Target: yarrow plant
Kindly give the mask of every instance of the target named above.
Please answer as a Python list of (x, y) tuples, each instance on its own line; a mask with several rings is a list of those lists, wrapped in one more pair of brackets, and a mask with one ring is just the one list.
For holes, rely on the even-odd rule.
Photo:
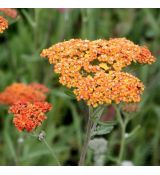
[(51, 154), (56, 161), (58, 166), (59, 165), (60, 165), (59, 161), (50, 147), (45, 138), (45, 133), (46, 132), (42, 131), (38, 134), (36, 132), (37, 127), (41, 126), (42, 122), (47, 119), (46, 113), (50, 111), (52, 109), (52, 105), (46, 101), (47, 93), (48, 95), (49, 90), (45, 85), (37, 83), (26, 84), (22, 83), (14, 83), (9, 86), (2, 92), (0, 94), (0, 104), (3, 104), (9, 106), (9, 108), (8, 112), (14, 116), (13, 118), (13, 122), (15, 126), (19, 132), (26, 131), (32, 135), (30, 136), (33, 136), (37, 138), (45, 144), (47, 148), (51, 153)]
[[(42, 57), (47, 57), (50, 63), (50, 64), (54, 64), (54, 71), (60, 75), (59, 82), (67, 87), (72, 89), (78, 101), (83, 99), (89, 107), (89, 114), (87, 128), (86, 138), (82, 150), (80, 158), (79, 165), (84, 165), (85, 157), (87, 152), (89, 140), (93, 137), (97, 129), (97, 122), (100, 118), (102, 114), (104, 105), (113, 104), (117, 104), (115, 107), (117, 112), (118, 122), (120, 123), (122, 139), (121, 143), (119, 156), (117, 164), (121, 163), (123, 157), (124, 147), (124, 138), (126, 126), (129, 120), (129, 119), (123, 121), (118, 105), (120, 102), (129, 103), (135, 103), (140, 102), (142, 93), (144, 89), (143, 83), (136, 77), (122, 70), (133, 62), (143, 64), (151, 64), (155, 61), (155, 57), (151, 53), (146, 47), (137, 45), (130, 41), (124, 38), (115, 38), (107, 40), (101, 39), (93, 41), (77, 39), (73, 39), (56, 44), (47, 49), (44, 49), (41, 54)], [(107, 129), (106, 133), (109, 131)], [(100, 133), (105, 133), (101, 131)]]
[[(7, 105), (9, 108), (8, 112), (12, 114), (13, 114), (14, 118), (13, 117), (13, 122), (15, 126), (19, 132), (26, 131), (32, 136), (36, 137), (37, 138), (44, 143), (51, 154), (57, 163), (57, 165), (60, 165), (60, 163), (52, 149), (50, 147), (45, 138), (45, 133), (46, 132), (42, 131), (38, 134), (36, 132), (37, 127), (41, 126), (42, 122), (47, 119), (46, 113), (50, 111), (52, 109), (52, 105), (47, 102), (46, 101), (47, 95), (49, 91), (47, 87), (42, 84), (36, 83), (27, 84), (21, 83), (13, 83), (13, 84), (9, 86), (2, 92), (0, 92), (0, 104)], [(4, 16), (10, 17), (12, 18), (16, 18), (18, 14), (16, 10), (12, 9), (0, 8), (0, 13), (2, 12)], [(8, 21), (4, 17), (0, 16), (0, 33), (3, 33), (8, 27)]]

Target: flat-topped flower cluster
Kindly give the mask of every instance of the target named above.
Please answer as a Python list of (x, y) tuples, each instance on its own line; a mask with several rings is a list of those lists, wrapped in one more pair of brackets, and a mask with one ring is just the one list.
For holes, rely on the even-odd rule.
[(41, 56), (43, 57), (47, 57), (50, 63), (54, 65), (54, 71), (60, 75), (59, 82), (69, 88), (73, 88), (73, 91), (77, 98), (77, 100), (85, 100), (88, 105), (92, 105), (94, 107), (101, 104), (109, 104), (113, 102), (117, 103), (124, 102), (128, 103), (131, 102), (140, 102), (140, 96), (144, 89), (144, 85), (139, 79), (132, 75), (128, 73), (122, 71), (123, 68), (129, 65), (133, 62), (137, 62), (143, 64), (150, 64), (155, 61), (155, 57), (153, 57), (150, 51), (145, 47), (139, 46), (128, 40), (124, 38), (114, 38), (116, 39), (104, 40), (101, 39), (93, 41), (77, 39), (74, 39), (56, 44), (49, 48), (42, 51)]

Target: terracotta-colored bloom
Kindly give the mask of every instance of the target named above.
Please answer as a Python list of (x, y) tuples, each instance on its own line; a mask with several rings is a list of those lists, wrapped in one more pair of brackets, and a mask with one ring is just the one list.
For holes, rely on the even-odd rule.
[(31, 85), (27, 85), (22, 83), (13, 83), (13, 84), (9, 86), (1, 93), (0, 94), (0, 104), (4, 104), (11, 105), (19, 101), (38, 102), (36, 101), (42, 102), (46, 100), (46, 93), (45, 95), (44, 91), (37, 89)]
[(69, 88), (73, 88), (78, 100), (84, 99), (83, 100), (87, 101), (87, 104), (96, 107), (97, 105), (106, 103), (109, 104), (113, 102), (120, 103), (121, 101), (126, 102), (140, 102), (140, 95), (143, 91), (144, 87), (140, 80), (132, 75), (122, 72), (123, 68), (129, 65), (133, 62), (136, 62), (146, 64), (150, 64), (154, 62), (155, 58), (151, 54), (149, 50), (145, 47), (139, 46), (128, 40), (124, 38), (114, 38), (116, 39), (105, 40), (101, 40), (101, 39), (93, 41), (77, 39), (74, 39), (56, 44), (49, 48), (42, 51), (41, 56), (48, 58), (50, 63), (54, 65), (54, 71), (60, 74), (60, 78), (59, 80), (61, 84), (65, 85)]
[(12, 18), (16, 18), (18, 14), (16, 9), (8, 8), (0, 8), (0, 12), (2, 12), (7, 16), (11, 17)]
[(0, 33), (3, 33), (5, 29), (6, 30), (8, 27), (8, 21), (4, 18), (1, 16), (0, 17)]
[(46, 118), (46, 117), (45, 113), (51, 110), (52, 107), (51, 104), (50, 104), (46, 102), (33, 102), (35, 103), (25, 102), (21, 101), (21, 102), (16, 103), (10, 107), (9, 112), (10, 114), (11, 112), (14, 116), (13, 123), (14, 123), (16, 128), (20, 131), (27, 130), (29, 133), (37, 127), (41, 125), (42, 123)]

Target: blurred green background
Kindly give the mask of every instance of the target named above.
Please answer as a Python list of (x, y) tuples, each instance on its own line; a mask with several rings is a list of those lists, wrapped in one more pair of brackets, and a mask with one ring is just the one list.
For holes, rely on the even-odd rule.
[[(53, 72), (53, 67), (49, 64), (47, 60), (40, 58), (40, 53), (43, 48), (47, 48), (55, 43), (73, 38), (91, 39), (92, 40), (102, 38), (108, 39), (112, 37), (125, 37), (140, 45), (146, 45), (157, 59), (157, 62), (152, 65), (137, 65), (131, 67), (130, 72), (136, 75), (142, 80), (146, 87), (142, 99), (139, 111), (130, 124), (127, 129), (129, 131), (139, 125), (141, 126), (131, 139), (128, 140), (125, 148), (125, 156), (124, 160), (129, 160), (135, 165), (160, 165), (160, 71), (160, 64), (159, 60), (160, 50), (160, 9), (17, 9), (19, 16), (14, 20), (8, 19), (10, 23), (9, 28), (4, 33), (0, 35), (0, 91), (2, 91), (9, 85), (14, 82), (20, 82), (29, 83), (34, 82), (43, 83), (52, 90), (48, 97), (48, 101), (52, 103), (54, 107), (52, 111), (47, 114), (48, 118), (39, 130), (45, 130), (47, 140), (56, 153), (63, 165), (76, 165), (79, 159), (79, 155), (85, 133), (85, 129), (87, 110), (83, 102), (78, 102), (69, 96), (65, 94), (66, 89), (59, 84), (57, 75)], [(12, 116), (7, 113), (7, 107), (0, 105), (0, 165), (56, 165), (50, 154), (44, 145), (37, 139), (31, 137), (25, 133), (19, 133), (12, 123)], [(114, 165), (114, 157), (118, 156), (120, 137), (119, 127), (117, 125), (110, 135), (102, 136), (108, 141), (107, 150), (105, 157), (105, 165)], [(86, 164), (93, 165), (93, 152), (89, 149)], [(109, 114), (105, 114), (109, 117), (114, 118)]]

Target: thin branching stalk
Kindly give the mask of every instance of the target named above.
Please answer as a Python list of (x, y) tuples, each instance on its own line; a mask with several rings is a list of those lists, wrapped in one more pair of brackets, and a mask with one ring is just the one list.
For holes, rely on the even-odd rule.
[(82, 148), (81, 154), (80, 157), (79, 164), (77, 165), (81, 166), (85, 165), (84, 164), (85, 159), (88, 148), (89, 140), (90, 142), (91, 134), (92, 130), (93, 122), (91, 118), (93, 113), (93, 111), (92, 107), (89, 107), (89, 114), (87, 126), (86, 136), (84, 144)]
[(121, 136), (120, 149), (118, 160), (118, 165), (120, 165), (122, 161), (124, 153), (125, 143), (125, 129), (124, 125), (122, 126), (121, 127)]
[(117, 165), (120, 165), (123, 159), (125, 146), (125, 139), (126, 127), (128, 123), (128, 117), (127, 119), (125, 116), (123, 120), (120, 109), (117, 107), (116, 106), (117, 118), (120, 125), (121, 132), (121, 136), (120, 149), (118, 158), (117, 163)]
[(55, 153), (46, 140), (47, 139), (43, 139), (43, 142), (46, 146), (50, 152), (52, 156), (56, 162), (58, 166), (61, 166), (61, 164), (57, 157)]
[(31, 136), (36, 137), (38, 137), (39, 140), (44, 143), (46, 147), (51, 154), (53, 158), (56, 162), (58, 166), (61, 166), (61, 164), (55, 153), (51, 147), (48, 143), (46, 139), (45, 138), (45, 132), (44, 134), (42, 130), (41, 134), (38, 135), (34, 130), (32, 135), (31, 133)]

